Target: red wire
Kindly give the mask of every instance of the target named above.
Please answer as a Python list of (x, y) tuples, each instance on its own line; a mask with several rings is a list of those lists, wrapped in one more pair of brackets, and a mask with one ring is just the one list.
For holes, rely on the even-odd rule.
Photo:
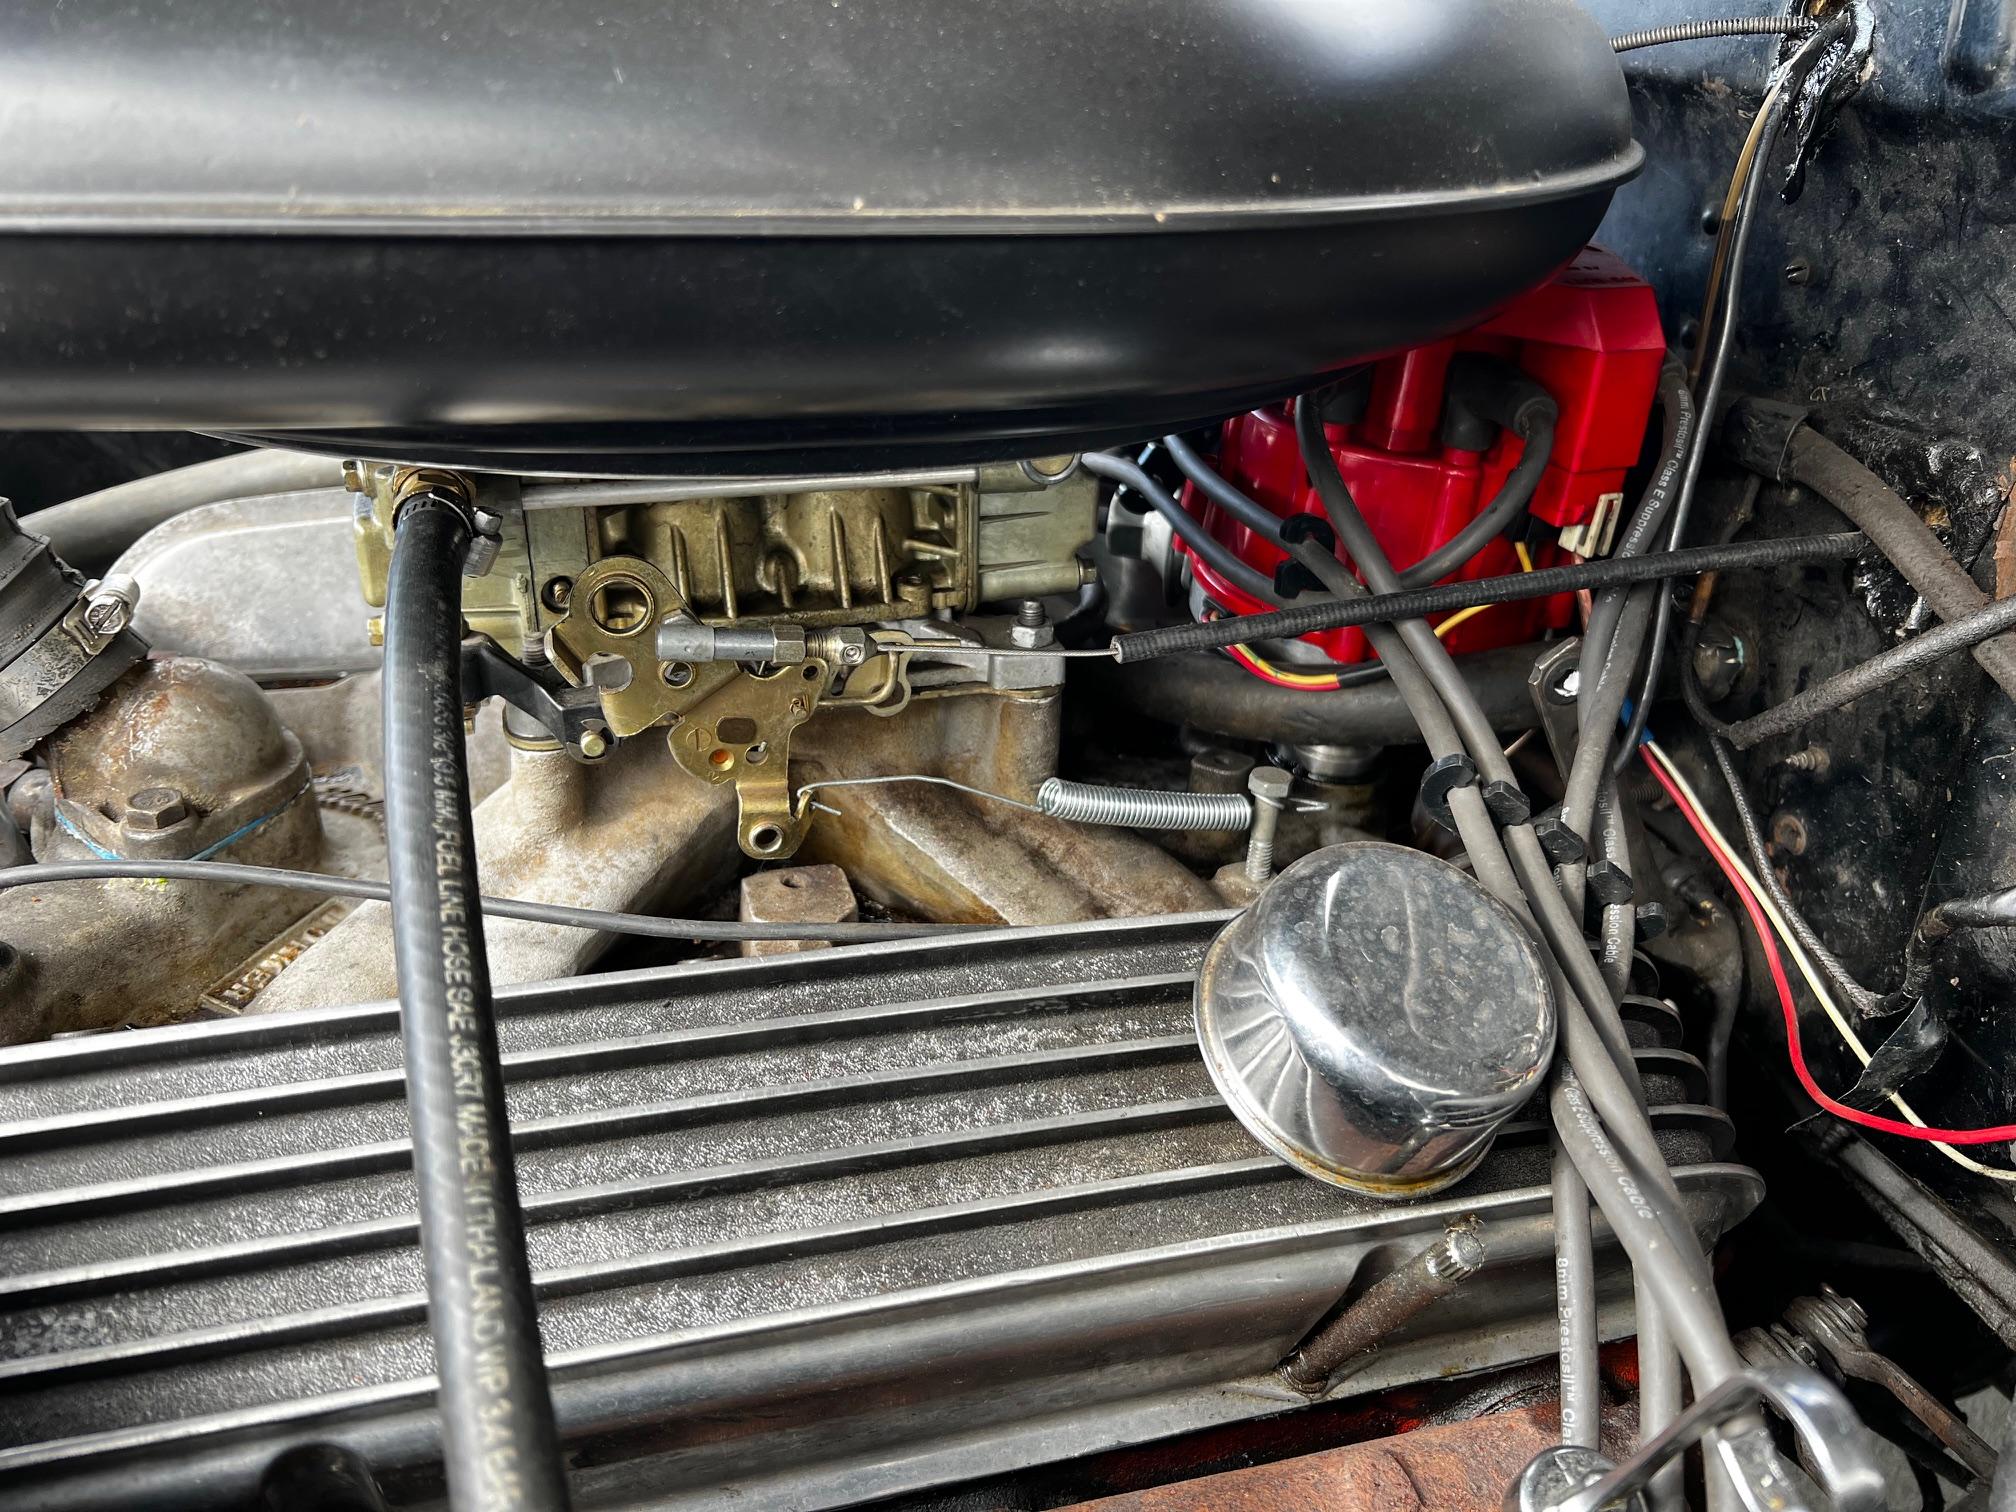
[(1830, 1113), (1852, 1124), (1910, 1139), (1956, 1145), (1979, 1145), (2016, 1140), (2016, 1124), (1963, 1130), (1924, 1127), (1855, 1109), (1827, 1095), (1816, 1083), (1805, 1060), (1794, 995), (1772, 931), (1755, 896), (1740, 875), (1731, 857), (1707, 830), (1695, 810), (1646, 748), (1640, 747), (1646, 763), (1724, 875), (1742, 903), (1759, 938), (1780, 1001), (1790, 1057), (1796, 1077), (1813, 1101)]

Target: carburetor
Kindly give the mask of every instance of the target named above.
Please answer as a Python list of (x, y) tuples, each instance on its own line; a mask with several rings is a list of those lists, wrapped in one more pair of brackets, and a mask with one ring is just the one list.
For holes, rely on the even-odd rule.
[(547, 481), (356, 463), (345, 472), (356, 503), (356, 547), (366, 602), (384, 607), (396, 508), (419, 489), (446, 489), (464, 499), (488, 528), (464, 581), (464, 691), (504, 698), (507, 735), (524, 749), (565, 748), (584, 761), (602, 760), (612, 743), (663, 726), (678, 764), (704, 781), (736, 785), (742, 849), (771, 860), (795, 852), (810, 814), (794, 812), (787, 775), (790, 735), (822, 705), (896, 714), (915, 697), (1022, 690), (1059, 681), (1061, 662), (1029, 657), (1003, 668), (984, 655), (987, 634), (966, 619), (982, 608), (1077, 591), (1093, 570), (1077, 556), (1095, 535), (1096, 481), (1066, 459), (838, 477)]

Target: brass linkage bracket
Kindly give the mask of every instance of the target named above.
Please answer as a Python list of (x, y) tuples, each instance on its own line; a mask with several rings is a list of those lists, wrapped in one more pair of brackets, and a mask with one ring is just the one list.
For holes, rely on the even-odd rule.
[(734, 783), (739, 806), (738, 841), (745, 854), (761, 859), (779, 859), (795, 853), (811, 820), (811, 809), (794, 814), (788, 777), (790, 735), (814, 712), (830, 680), (831, 668), (823, 659), (811, 658), (760, 675), (746, 672), (689, 708), (668, 733), (669, 750), (685, 770), (715, 785)]

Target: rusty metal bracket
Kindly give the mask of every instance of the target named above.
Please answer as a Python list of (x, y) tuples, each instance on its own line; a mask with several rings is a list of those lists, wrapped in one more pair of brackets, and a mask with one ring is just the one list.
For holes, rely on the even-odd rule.
[(1992, 1478), (1998, 1461), (1997, 1452), (1950, 1409), (1893, 1360), (1871, 1348), (1866, 1333), (1867, 1315), (1857, 1302), (1825, 1286), (1820, 1296), (1795, 1298), (1788, 1306), (1784, 1317), (1789, 1328), (1825, 1356), (1844, 1377), (1869, 1383), (1886, 1391), (1980, 1480)]

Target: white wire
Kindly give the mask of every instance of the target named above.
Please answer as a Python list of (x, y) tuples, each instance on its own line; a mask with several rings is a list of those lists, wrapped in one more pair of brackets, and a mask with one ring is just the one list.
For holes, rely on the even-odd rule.
[[(1656, 742), (1648, 738), (1642, 744), (1694, 810), (1696, 818), (1756, 899), (1778, 935), (1785, 952), (1791, 956), (1803, 980), (1846, 1046), (1865, 1068), (1873, 1058), (1792, 933), (1768, 893), (1714, 821), (1707, 808), (1679, 768)], [(1931, 1142), (1943, 1155), (1965, 1169), (1997, 1181), (2016, 1182), (2016, 1171), (1986, 1166), (1947, 1143)], [(1893, 1092), (1888, 1099), (1906, 1121), (1921, 1128), (1928, 1126), (1901, 1095)]]

